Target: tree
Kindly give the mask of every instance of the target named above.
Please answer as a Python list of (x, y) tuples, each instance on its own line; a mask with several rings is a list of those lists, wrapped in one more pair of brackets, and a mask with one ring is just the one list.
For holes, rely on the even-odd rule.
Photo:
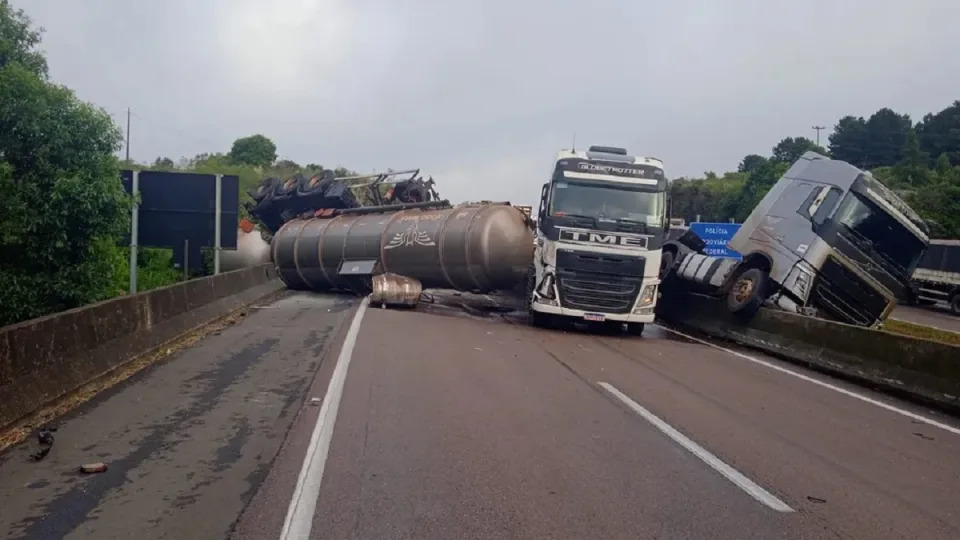
[(738, 167), (738, 172), (751, 172), (762, 166), (767, 162), (767, 158), (756, 154), (749, 154), (742, 159)]
[(801, 157), (806, 151), (812, 151), (827, 155), (827, 151), (808, 138), (802, 137), (788, 137), (781, 140), (772, 150), (772, 160), (791, 164)]
[(912, 125), (909, 115), (901, 115), (888, 108), (882, 108), (873, 114), (866, 122), (866, 150), (862, 167), (871, 168), (897, 165), (903, 158), (903, 154)]
[(960, 100), (957, 100), (950, 106), (935, 114), (927, 114), (916, 127), (921, 149), (932, 156), (938, 156), (946, 154), (952, 165), (960, 165)]
[(48, 75), (48, 68), (46, 60), (42, 53), (37, 48), (41, 41), (42, 28), (32, 28), (30, 18), (21, 10), (14, 10), (8, 0), (0, 0), (0, 69), (11, 63), (17, 63), (40, 78), (46, 79)]
[(845, 161), (859, 167), (863, 167), (867, 159), (867, 128), (866, 121), (861, 117), (845, 116), (838, 121), (829, 137), (829, 147), (831, 155), (834, 159)]
[(301, 169), (300, 165), (293, 161), (288, 159), (284, 159), (276, 162), (275, 167), (282, 169)]
[(47, 82), (45, 60), (37, 50), (39, 32), (30, 29), (29, 21), (5, 2), (0, 3), (0, 49), (3, 59), (0, 68), (0, 176), (0, 191), (4, 199), (0, 220), (0, 290), (0, 325), (84, 305), (114, 295), (118, 242), (127, 227), (130, 200), (123, 189), (114, 152), (120, 149), (121, 133), (107, 113), (77, 99), (69, 89)]
[(168, 157), (157, 157), (153, 164), (152, 168), (159, 169), (173, 170), (176, 166), (173, 160)]
[(229, 153), (229, 158), (236, 163), (265, 167), (269, 166), (275, 162), (277, 158), (277, 149), (275, 144), (268, 138), (260, 134), (250, 136), (241, 138), (235, 140)]

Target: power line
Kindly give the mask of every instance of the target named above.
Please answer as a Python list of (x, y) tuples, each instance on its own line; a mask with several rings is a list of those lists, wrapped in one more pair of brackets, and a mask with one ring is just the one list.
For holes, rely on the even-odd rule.
[(826, 127), (822, 126), (818, 126), (814, 125), (816, 126), (812, 126), (812, 129), (816, 130), (816, 143), (818, 147), (820, 144), (820, 131), (826, 129)]

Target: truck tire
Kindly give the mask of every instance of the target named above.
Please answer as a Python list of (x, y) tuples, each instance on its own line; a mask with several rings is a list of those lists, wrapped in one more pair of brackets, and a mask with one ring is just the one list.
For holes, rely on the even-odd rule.
[(728, 310), (733, 313), (747, 317), (753, 316), (760, 308), (764, 300), (763, 292), (766, 286), (767, 274), (758, 268), (751, 268), (739, 274), (727, 293), (726, 302)]
[(960, 292), (955, 292), (950, 300), (950, 309), (952, 314), (956, 316), (960, 316)]
[(642, 334), (645, 328), (645, 323), (627, 323), (627, 333), (632, 336), (641, 337)]
[(660, 269), (659, 274), (660, 279), (663, 280), (672, 269), (675, 261), (675, 254), (671, 251), (663, 251), (662, 254)]

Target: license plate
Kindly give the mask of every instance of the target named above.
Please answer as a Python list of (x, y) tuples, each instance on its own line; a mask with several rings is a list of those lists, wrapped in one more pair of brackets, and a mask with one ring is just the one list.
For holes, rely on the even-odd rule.
[(583, 315), (583, 319), (589, 321), (605, 321), (605, 315), (603, 314), (591, 313), (587, 313)]

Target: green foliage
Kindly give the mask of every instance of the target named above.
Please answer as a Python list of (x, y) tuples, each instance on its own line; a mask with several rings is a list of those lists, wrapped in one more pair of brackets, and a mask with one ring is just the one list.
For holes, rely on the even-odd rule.
[(803, 137), (788, 137), (783, 139), (773, 148), (771, 159), (775, 161), (787, 163), (792, 163), (798, 159), (807, 151), (813, 151), (825, 155), (829, 154), (826, 150), (818, 145), (810, 139)]
[(48, 72), (47, 60), (37, 48), (41, 41), (42, 28), (32, 28), (30, 18), (21, 10), (12, 8), (8, 0), (0, 0), (0, 70), (11, 63), (16, 63), (40, 78), (46, 79)]
[(0, 263), (0, 325), (70, 308), (107, 298), (114, 293), (116, 245), (128, 226), (129, 198), (122, 188), (115, 151), (119, 149), (120, 132), (105, 112), (78, 100), (69, 89), (46, 81), (46, 62), (36, 49), (40, 33), (29, 29), (29, 21), (5, 2), (0, 5), (0, 50), (3, 58), (0, 73), (0, 191), (4, 198), (4, 210), (0, 215), (0, 251), (5, 254)]
[(277, 160), (277, 149), (275, 144), (268, 138), (260, 134), (250, 136), (241, 138), (235, 140), (229, 153), (229, 157), (234, 163), (266, 167), (271, 165)]

